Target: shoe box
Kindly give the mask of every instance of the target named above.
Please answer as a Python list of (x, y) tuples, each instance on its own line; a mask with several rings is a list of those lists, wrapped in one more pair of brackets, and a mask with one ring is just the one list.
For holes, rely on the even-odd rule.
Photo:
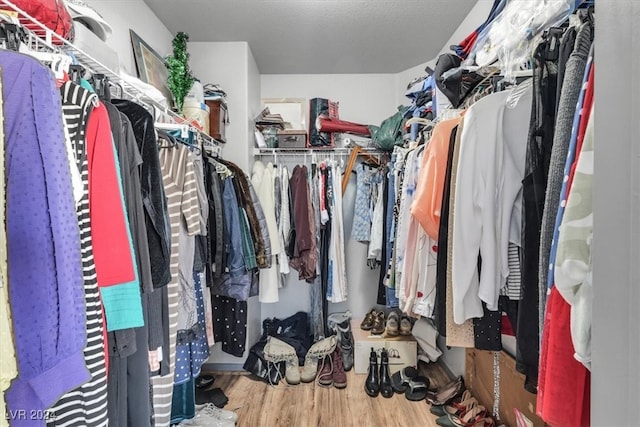
[(378, 354), (378, 363), (380, 363), (380, 354), (382, 349), (386, 349), (389, 355), (389, 367), (390, 375), (407, 366), (417, 366), (417, 343), (415, 339), (412, 335), (405, 336), (399, 335), (394, 337), (388, 336), (384, 333), (381, 335), (375, 335), (360, 329), (361, 320), (352, 320), (351, 325), (354, 341), (354, 369), (356, 374), (365, 374), (368, 372), (370, 351), (373, 347)]

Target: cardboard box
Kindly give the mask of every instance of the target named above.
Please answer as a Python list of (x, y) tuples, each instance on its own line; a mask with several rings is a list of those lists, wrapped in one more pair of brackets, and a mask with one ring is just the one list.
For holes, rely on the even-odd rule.
[[(531, 427), (542, 427), (546, 425), (543, 420), (536, 415), (536, 395), (528, 392), (523, 386), (526, 377), (516, 370), (514, 358), (503, 350), (499, 354), (500, 378), (499, 390), (500, 394), (499, 407), (500, 423), (510, 426), (517, 426), (515, 409), (521, 412), (524, 417), (529, 420)], [(474, 397), (485, 407), (492, 408), (494, 403), (494, 352), (472, 349), (466, 349), (466, 369), (465, 384)]]
[(371, 349), (373, 347), (378, 355), (378, 363), (380, 363), (380, 354), (383, 348), (386, 348), (389, 353), (389, 367), (390, 375), (407, 366), (417, 366), (417, 343), (413, 335), (392, 337), (381, 335), (374, 335), (360, 329), (361, 320), (353, 320), (351, 325), (354, 338), (354, 369), (356, 374), (366, 374), (369, 366), (369, 357)]

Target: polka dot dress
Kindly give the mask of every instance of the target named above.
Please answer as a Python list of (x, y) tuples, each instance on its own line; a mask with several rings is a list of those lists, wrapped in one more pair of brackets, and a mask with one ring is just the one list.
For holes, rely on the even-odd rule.
[(206, 335), (205, 313), (201, 273), (195, 272), (193, 274), (195, 286), (195, 295), (197, 302), (197, 314), (198, 322), (189, 330), (182, 330), (178, 332), (178, 337), (176, 351), (176, 361), (175, 384), (182, 384), (199, 375), (202, 365), (209, 357), (210, 353), (209, 346)]

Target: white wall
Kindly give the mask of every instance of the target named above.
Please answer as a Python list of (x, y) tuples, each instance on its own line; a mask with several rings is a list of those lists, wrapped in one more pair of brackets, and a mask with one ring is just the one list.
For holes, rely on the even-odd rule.
[(438, 56), (444, 53), (450, 52), (449, 47), (460, 42), (486, 20), (493, 4), (493, 0), (477, 0), (476, 5), (472, 8), (467, 16), (462, 22), (435, 58), (430, 59), (426, 62), (396, 74), (395, 76), (396, 94), (396, 104), (410, 105), (409, 100), (404, 96), (408, 83), (414, 79), (425, 75), (425, 68), (428, 66), (434, 69)]
[[(218, 84), (227, 94), (227, 105), (230, 122), (226, 130), (226, 144), (222, 144), (222, 157), (236, 164), (246, 171), (250, 172), (253, 160), (253, 120), (260, 107), (260, 76), (252, 52), (246, 42), (193, 42), (188, 45), (190, 56), (190, 65), (194, 74), (203, 84), (210, 83)], [(220, 344), (214, 346), (208, 363), (219, 365), (227, 365), (234, 369), (245, 360), (249, 348), (258, 338), (261, 333), (261, 307), (256, 298), (250, 298), (248, 302), (247, 337), (247, 350), (244, 357), (238, 358), (222, 352)]]
[(310, 99), (316, 97), (327, 98), (340, 103), (339, 110), (340, 118), (349, 121), (366, 124), (379, 124), (384, 119), (394, 113), (395, 107), (394, 77), (390, 74), (334, 74), (330, 75), (261, 75), (261, 98), (281, 98), (281, 97)]
[(224, 158), (237, 164), (245, 170), (249, 168), (249, 153), (247, 119), (249, 115), (248, 108), (248, 44), (244, 42), (190, 42), (188, 46), (191, 68), (194, 74), (203, 84), (212, 83), (219, 84), (227, 94), (227, 105), (230, 122), (226, 129), (227, 144), (223, 144), (222, 154)]
[[(316, 97), (327, 98), (340, 103), (339, 110), (341, 119), (364, 124), (379, 124), (383, 120), (394, 113), (395, 107), (394, 79), (392, 74), (352, 74), (348, 75), (261, 75), (261, 98), (301, 98), (310, 99)], [(370, 270), (366, 264), (366, 245), (349, 239), (353, 217), (355, 198), (355, 176), (352, 176), (343, 201), (343, 208), (346, 241), (345, 246), (349, 297), (347, 302), (339, 304), (330, 304), (329, 312), (351, 310), (355, 318), (360, 318), (376, 304), (378, 270)], [(293, 270), (287, 283), (280, 291), (280, 302), (272, 304), (262, 304), (262, 317), (285, 317), (300, 310), (309, 311), (309, 295), (310, 285), (297, 279), (297, 273)], [(288, 161), (291, 170), (299, 162), (304, 162), (299, 157)], [(265, 157), (264, 162), (272, 159)]]
[[(247, 45), (247, 116), (244, 117), (244, 124), (247, 131), (246, 140), (248, 165), (246, 171), (250, 174), (253, 164), (252, 148), (254, 143), (254, 119), (260, 111), (261, 105), (260, 99), (261, 85), (260, 74), (251, 50)], [(247, 340), (248, 345), (247, 349), (258, 340), (262, 332), (261, 322), (262, 318), (262, 308), (257, 296), (249, 299), (248, 303)]]
[(172, 52), (172, 43), (173, 35), (146, 4), (141, 0), (84, 0), (98, 11), (113, 29), (113, 33), (106, 43), (117, 52), (119, 56), (121, 67), (129, 74), (137, 76), (129, 30), (132, 29), (160, 55), (164, 57)]
[(592, 426), (625, 426), (638, 425), (638, 405), (640, 393), (640, 372), (637, 367), (640, 350), (640, 262), (640, 166), (640, 146), (637, 141), (640, 130), (639, 114), (640, 110), (640, 86), (637, 80), (631, 77), (640, 74), (640, 53), (637, 48), (628, 48), (640, 44), (640, 3), (634, 0), (619, 0), (598, 9), (595, 44), (595, 140), (593, 192), (593, 292), (592, 335), (591, 422)]

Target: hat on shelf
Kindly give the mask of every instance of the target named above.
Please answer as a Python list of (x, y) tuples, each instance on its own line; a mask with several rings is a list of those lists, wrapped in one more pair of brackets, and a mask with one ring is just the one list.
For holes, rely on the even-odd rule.
[(74, 21), (78, 22), (87, 27), (102, 40), (105, 41), (112, 35), (112, 28), (108, 22), (93, 8), (87, 4), (79, 0), (64, 0)]

